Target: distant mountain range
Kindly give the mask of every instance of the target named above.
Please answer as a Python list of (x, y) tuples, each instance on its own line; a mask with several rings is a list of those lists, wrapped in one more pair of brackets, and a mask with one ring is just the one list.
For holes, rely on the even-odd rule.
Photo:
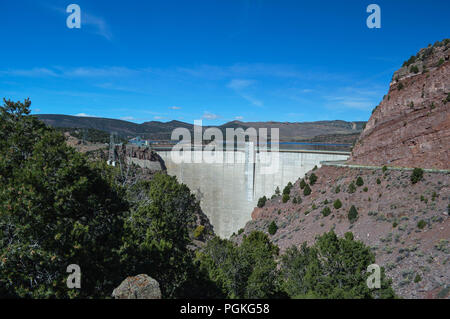
[[(193, 131), (193, 125), (188, 123), (174, 120), (167, 122), (152, 121), (139, 124), (122, 120), (92, 117), (82, 117), (66, 115), (52, 114), (40, 114), (36, 116), (48, 125), (55, 127), (70, 128), (79, 128), (94, 129), (109, 132), (114, 132), (122, 137), (130, 138), (138, 136), (142, 138), (156, 140), (170, 140), (171, 134), (174, 129), (181, 127)], [(359, 121), (355, 122), (350, 122), (335, 120), (333, 121), (301, 122), (249, 122), (233, 121), (217, 126), (225, 133), (225, 128), (243, 128), (244, 130), (250, 127), (257, 129), (262, 128), (267, 128), (270, 136), (270, 128), (279, 128), (280, 136), (280, 141), (303, 141), (318, 140), (332, 142), (338, 142), (342, 139), (347, 142), (351, 142), (357, 138), (364, 127), (366, 122)], [(204, 130), (208, 127), (204, 125)]]

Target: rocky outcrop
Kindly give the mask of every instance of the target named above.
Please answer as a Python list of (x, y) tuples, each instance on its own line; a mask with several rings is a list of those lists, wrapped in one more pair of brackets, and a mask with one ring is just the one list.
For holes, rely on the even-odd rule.
[(141, 274), (133, 277), (128, 277), (113, 291), (112, 296), (116, 299), (161, 299), (161, 291), (158, 282), (147, 275)]
[(116, 146), (116, 151), (119, 155), (129, 157), (131, 157), (143, 160), (155, 161), (159, 161), (160, 159), (156, 152), (155, 152), (149, 147), (140, 147), (128, 144), (126, 145), (123, 144), (119, 146)]
[(166, 167), (164, 162), (162, 158), (154, 151), (149, 147), (140, 147), (132, 145), (121, 145), (116, 147), (116, 152), (117, 156), (121, 159), (122, 163), (134, 164), (144, 169), (147, 169), (153, 172), (160, 171), (165, 171)]
[(374, 110), (372, 115), (354, 148), (348, 163), (366, 165), (414, 167), (445, 169), (450, 169), (450, 43), (448, 39), (421, 50), (414, 56), (404, 63), (403, 67), (395, 72), (388, 93)]

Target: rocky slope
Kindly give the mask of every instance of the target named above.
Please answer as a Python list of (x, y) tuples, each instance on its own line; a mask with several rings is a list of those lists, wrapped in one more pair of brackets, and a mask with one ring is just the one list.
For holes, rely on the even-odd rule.
[[(333, 229), (339, 236), (350, 230), (357, 239), (372, 247), (378, 264), (385, 267), (388, 276), (393, 279), (393, 286), (397, 294), (406, 298), (449, 298), (450, 286), (450, 262), (449, 258), (450, 222), (448, 218), (450, 203), (450, 180), (449, 161), (450, 139), (449, 63), (448, 59), (449, 41), (443, 41), (419, 52), (417, 56), (408, 60), (402, 68), (394, 74), (394, 79), (388, 94), (374, 112), (354, 149), (348, 165), (344, 167), (328, 164), (301, 177), (290, 190), (289, 200), (283, 203), (282, 196), (274, 196), (261, 208), (254, 208), (252, 219), (233, 239), (238, 242), (253, 230), (260, 230), (268, 233), (268, 226), (274, 221), (279, 228), (271, 238), (283, 250), (293, 245), (299, 246), (304, 242), (313, 243), (316, 236)], [(423, 172), (423, 178), (416, 182), (411, 181), (412, 167), (434, 168)], [(306, 195), (300, 186), (302, 178), (311, 187), (311, 193)], [(349, 220), (349, 211), (353, 205), (357, 211), (357, 220)], [(317, 177), (317, 182), (311, 182), (312, 173)], [(392, 166), (411, 167), (407, 168), (397, 168)]]
[[(424, 179), (413, 185), (410, 179), (411, 171), (403, 170), (359, 169), (330, 167), (324, 166), (314, 172), (318, 179), (316, 183), (311, 187), (312, 191), (309, 196), (305, 196), (298, 180), (291, 190), (289, 202), (283, 203), (280, 195), (267, 202), (263, 208), (255, 208), (252, 215), (253, 220), (246, 225), (243, 232), (234, 239), (239, 241), (242, 236), (254, 230), (260, 230), (268, 233), (268, 226), (274, 220), (279, 230), (270, 238), (283, 250), (293, 245), (298, 246), (304, 242), (313, 243), (316, 236), (333, 229), (341, 237), (348, 231), (352, 231), (357, 239), (372, 247), (378, 264), (385, 267), (389, 277), (393, 279), (393, 287), (400, 296), (408, 298), (427, 298), (445, 294), (450, 282), (450, 261), (449, 257), (450, 221), (448, 217), (448, 205), (450, 201), (450, 191), (449, 187), (450, 175), (446, 173), (424, 173)], [(358, 211), (358, 219), (352, 224), (348, 218), (348, 212), (353, 204)], [(358, 187), (355, 182), (358, 177), (362, 178), (364, 185)], [(338, 199), (343, 206), (336, 210), (333, 204)], [(353, 182), (357, 189), (352, 193), (348, 186)], [(326, 206), (331, 210), (327, 217), (322, 212)]]
[(403, 67), (394, 73), (388, 94), (383, 99), (381, 103), (377, 106), (354, 148), (350, 163), (370, 165), (383, 165), (450, 169), (450, 41), (446, 39), (420, 51), (404, 63)]

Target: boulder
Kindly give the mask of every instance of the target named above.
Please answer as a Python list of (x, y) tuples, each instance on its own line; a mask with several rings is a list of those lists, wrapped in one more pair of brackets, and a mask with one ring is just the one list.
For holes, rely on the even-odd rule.
[(149, 276), (145, 274), (141, 274), (133, 277), (128, 277), (113, 291), (112, 296), (116, 299), (161, 299), (161, 292), (160, 287), (158, 282)]

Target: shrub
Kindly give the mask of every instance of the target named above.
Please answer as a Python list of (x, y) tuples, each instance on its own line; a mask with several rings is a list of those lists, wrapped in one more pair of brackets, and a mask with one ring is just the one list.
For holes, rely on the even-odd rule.
[(407, 67), (415, 62), (416, 62), (416, 56), (411, 56), (408, 60), (403, 63), (403, 67), (407, 66), (405, 67)]
[(289, 195), (293, 186), (291, 182), (289, 182), (283, 190), (283, 195), (287, 194), (288, 195)]
[(385, 173), (387, 170), (388, 169), (387, 166), (383, 166), (382, 168), (382, 172)]
[(437, 196), (437, 193), (434, 191), (432, 194), (432, 201), (436, 201), (435, 200)]
[(442, 65), (444, 63), (444, 59), (442, 58), (441, 58), (438, 63), (438, 66)]
[(303, 189), (305, 188), (306, 184), (305, 180), (303, 178), (300, 182), (300, 188)]
[(417, 224), (417, 226), (419, 229), (423, 229), (426, 225), (427, 224), (424, 220), (420, 220)]
[(259, 198), (257, 205), (260, 208), (264, 207), (267, 200), (266, 196), (262, 196), (264, 197)]
[(348, 193), (354, 193), (356, 191), (356, 187), (353, 182), (351, 182), (348, 188)]
[(424, 171), (420, 168), (414, 168), (414, 169), (412, 173), (410, 178), (413, 185), (414, 184), (418, 182), (418, 181), (422, 180)]
[(202, 249), (202, 252), (197, 254), (197, 260), (200, 265), (200, 269), (207, 273), (207, 279), (200, 283), (206, 288), (212, 283), (219, 288), (220, 292), (215, 298), (234, 298), (259, 299), (276, 298), (279, 292), (279, 289), (277, 264), (275, 260), (279, 253), (279, 248), (272, 244), (269, 236), (261, 232), (254, 231), (244, 238), (239, 246), (229, 240), (216, 237), (209, 241), (206, 246)]
[(307, 183), (303, 191), (303, 193), (306, 197), (307, 196), (311, 194), (311, 189)]
[(450, 290), (450, 286), (448, 286), (444, 288), (438, 293), (437, 297), (439, 298), (443, 298), (447, 297), (448, 293), (449, 295)]
[(352, 233), (347, 233), (344, 238), (338, 238), (335, 233), (332, 231), (317, 238), (314, 245), (309, 246), (305, 243), (300, 247), (289, 247), (282, 256), (280, 268), (283, 281), (283, 288), (291, 298), (311, 298), (320, 299), (324, 298), (343, 299), (374, 299), (394, 298), (395, 294), (391, 287), (391, 281), (386, 278), (383, 267), (381, 270), (381, 289), (368, 289), (367, 284), (368, 273), (367, 269), (370, 264), (375, 263), (375, 256), (371, 249), (359, 241), (352, 240)]
[(377, 110), (378, 106), (377, 106), (374, 108), (373, 109), (371, 113), (372, 114)]
[(277, 232), (278, 228), (275, 222), (273, 220), (272, 223), (269, 225), (268, 230), (268, 231), (270, 235), (274, 235)]
[(397, 87), (397, 88), (399, 91), (403, 89), (404, 87), (403, 83), (399, 83)]
[(297, 204), (297, 199), (295, 196), (292, 201), (294, 204)]
[(368, 187), (364, 187), (363, 190), (364, 192), (368, 192)]
[(317, 180), (317, 176), (313, 173), (311, 174), (309, 179), (311, 187), (313, 185), (314, 185)]
[(321, 212), (324, 217), (328, 216), (329, 214), (330, 216), (331, 211), (329, 207), (325, 207)]
[(377, 184), (381, 184), (381, 181), (378, 177), (376, 181)]
[(318, 168), (316, 164), (313, 169), (313, 171), (317, 170)]
[[(144, 183), (141, 189), (146, 192), (146, 199), (139, 202), (137, 206), (125, 220), (125, 226), (121, 251), (122, 259), (129, 273), (144, 273), (150, 269), (152, 274), (161, 284), (162, 295), (168, 298), (175, 298), (188, 292), (182, 291), (185, 284), (191, 289), (193, 283), (186, 283), (186, 279), (199, 272), (191, 270), (193, 265), (189, 265), (190, 253), (189, 246), (191, 242), (189, 234), (191, 228), (196, 219), (196, 215), (200, 208), (199, 203), (186, 185), (178, 183), (176, 178), (163, 173), (156, 173), (148, 183)], [(115, 232), (110, 235), (115, 236)]]
[(358, 218), (358, 213), (354, 205), (352, 205), (348, 213), (348, 218), (351, 223), (355, 222)]
[(194, 234), (194, 238), (198, 239), (202, 237), (203, 237), (205, 226), (201, 225), (198, 225), (194, 231), (193, 236)]
[(346, 232), (344, 235), (345, 239), (349, 240), (353, 240), (354, 238), (354, 236), (352, 232)]
[(420, 275), (418, 274), (417, 274), (414, 279), (414, 283), (417, 283), (421, 281), (422, 279)]
[(290, 197), (288, 194), (283, 194), (282, 198), (282, 202), (285, 203), (289, 201)]
[(339, 185), (335, 188), (335, 192), (336, 194), (340, 192), (340, 185)]
[(397, 227), (398, 225), (398, 223), (397, 222), (393, 222), (393, 225), (392, 223), (393, 228)]
[(419, 71), (418, 67), (414, 65), (415, 66), (411, 66), (410, 71), (411, 72), (417, 74)]
[(356, 181), (356, 185), (359, 187), (363, 185), (364, 185), (364, 183), (363, 179), (359, 176)]
[(275, 195), (278, 196), (282, 193), (280, 193), (280, 188), (277, 186), (275, 190)]
[(333, 204), (334, 208), (336, 209), (340, 209), (342, 206), (342, 204), (340, 200), (338, 199), (336, 199)]

